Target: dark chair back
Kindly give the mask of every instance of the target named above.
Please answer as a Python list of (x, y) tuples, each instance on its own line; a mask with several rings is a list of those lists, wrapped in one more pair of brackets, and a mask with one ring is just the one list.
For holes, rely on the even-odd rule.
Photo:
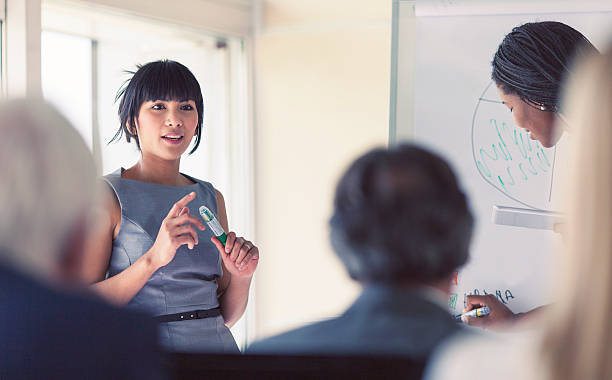
[(174, 379), (208, 379), (227, 380), (288, 379), (292, 380), (311, 379), (416, 379), (420, 379), (426, 363), (425, 359), (412, 359), (407, 357), (322, 355), (270, 355), (248, 354), (241, 355), (227, 354), (201, 354), (171, 353), (166, 356), (168, 368)]

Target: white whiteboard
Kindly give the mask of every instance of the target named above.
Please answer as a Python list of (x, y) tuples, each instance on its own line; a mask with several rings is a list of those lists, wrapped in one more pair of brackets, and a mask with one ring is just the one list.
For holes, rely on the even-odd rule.
[[(575, 13), (575, 2), (567, 2), (564, 10), (552, 2), (544, 1), (546, 11), (566, 12), (550, 14), (539, 13), (534, 1), (517, 8), (518, 2), (509, 9), (490, 5), (505, 3), (488, 0), (486, 8), (478, 7), (476, 2), (444, 0), (416, 1), (416, 18), (413, 2), (396, 1), (394, 5), (394, 44), (392, 74), (390, 144), (406, 139), (423, 144), (450, 161), (470, 199), (471, 207), (477, 221), (471, 251), (471, 260), (460, 270), (449, 306), (454, 313), (459, 313), (464, 305), (464, 296), (475, 292), (496, 294), (515, 312), (528, 310), (551, 301), (548, 288), (554, 275), (555, 252), (561, 238), (550, 231), (495, 225), (491, 222), (492, 207), (498, 205), (552, 209), (558, 201), (561, 190), (558, 177), (565, 159), (563, 153), (568, 137), (564, 136), (556, 148), (542, 149), (538, 144), (521, 140), (521, 130), (515, 127), (511, 114), (504, 105), (495, 103), (498, 99), (494, 85), (490, 87), (491, 61), (500, 41), (514, 26), (533, 21), (561, 21), (579, 30), (600, 49), (605, 46), (612, 32), (611, 1), (581, 3), (583, 12)], [(495, 155), (513, 154), (513, 166), (499, 165), (503, 160), (486, 160)], [(500, 148), (504, 144), (509, 149), (505, 152)], [(488, 16), (478, 9), (492, 12)], [(553, 165), (557, 165), (553, 176)]]

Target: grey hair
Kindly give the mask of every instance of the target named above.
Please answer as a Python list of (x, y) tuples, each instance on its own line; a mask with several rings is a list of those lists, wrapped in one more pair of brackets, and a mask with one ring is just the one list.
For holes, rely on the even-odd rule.
[(56, 109), (43, 101), (18, 99), (0, 103), (0, 176), (2, 183), (0, 190), (0, 260), (28, 272), (45, 276), (57, 269), (61, 262), (67, 239), (76, 226), (89, 218), (93, 197), (97, 199), (96, 170), (92, 156), (82, 137)]

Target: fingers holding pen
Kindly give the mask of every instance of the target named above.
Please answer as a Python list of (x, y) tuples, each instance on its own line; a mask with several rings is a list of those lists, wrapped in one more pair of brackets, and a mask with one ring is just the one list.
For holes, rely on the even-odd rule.
[(258, 247), (251, 242), (243, 238), (236, 238), (232, 251), (232, 255), (237, 254), (236, 258), (233, 262), (236, 269), (243, 275), (253, 272), (257, 265), (257, 261), (259, 257), (259, 252)]
[(486, 306), (492, 309), (496, 309), (499, 305), (504, 306), (500, 302), (497, 297), (491, 294), (485, 295), (467, 295), (465, 300), (466, 302), (466, 306), (463, 312), (467, 312), (471, 310)]
[(238, 257), (237, 257), (235, 262), (236, 266), (240, 268), (242, 265), (243, 267), (246, 262), (248, 262), (250, 251), (256, 249), (252, 242), (245, 240), (244, 241), (239, 250)]
[(228, 232), (225, 247), (222, 248), (221, 243), (214, 237), (210, 239), (217, 247), (225, 263), (226, 267), (233, 274), (242, 277), (249, 277), (254, 271), (256, 269), (259, 257), (259, 249), (251, 242), (242, 237), (237, 237), (234, 232)]
[(233, 232), (229, 232), (227, 235), (227, 237), (225, 245), (225, 251), (228, 255), (229, 254), (231, 253), (235, 242), (237, 237), (236, 238), (236, 234)]
[(251, 242), (247, 240), (242, 237), (238, 237), (233, 240), (233, 245), (226, 244), (226, 250), (229, 245), (230, 248), (229, 259), (234, 263), (236, 267), (244, 266), (251, 258), (249, 255), (252, 251), (257, 251), (257, 247)]
[(470, 295), (466, 296), (466, 308), (464, 309), (464, 313), (476, 309), (487, 306), (490, 312), (487, 316), (479, 317), (464, 316), (460, 319), (466, 324), (485, 328), (490, 328), (504, 324), (512, 321), (514, 314), (510, 309), (499, 300), (496, 296), (490, 294), (488, 295)]
[(237, 263), (237, 260), (240, 256), (241, 250), (246, 241), (243, 237), (240, 237), (236, 238), (233, 244), (230, 254), (230, 260), (235, 263)]
[(252, 275), (257, 267), (259, 260), (259, 252), (258, 247), (254, 246), (248, 251), (248, 253), (244, 259), (238, 267), (239, 272), (244, 276), (248, 276)]
[(259, 258), (259, 252), (257, 247), (253, 245), (253, 247), (249, 249), (249, 251), (245, 257), (242, 261), (238, 266), (239, 271), (243, 271), (253, 264), (256, 266)]

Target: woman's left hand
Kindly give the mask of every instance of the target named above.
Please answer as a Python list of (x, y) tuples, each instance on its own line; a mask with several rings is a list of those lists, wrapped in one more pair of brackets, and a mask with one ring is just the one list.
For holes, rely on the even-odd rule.
[(220, 254), (225, 266), (232, 276), (245, 277), (251, 277), (253, 274), (258, 264), (259, 258), (259, 250), (253, 243), (241, 237), (237, 237), (234, 232), (227, 233), (227, 238), (225, 246), (219, 241), (217, 237), (212, 237), (211, 240), (214, 243)]

